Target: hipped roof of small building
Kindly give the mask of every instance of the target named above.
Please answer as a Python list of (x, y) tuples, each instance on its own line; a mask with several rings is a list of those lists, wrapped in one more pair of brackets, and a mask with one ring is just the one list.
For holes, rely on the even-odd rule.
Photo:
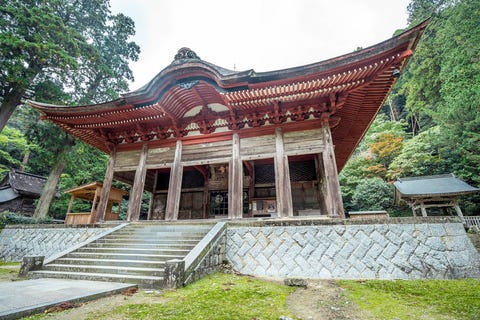
[[(97, 189), (102, 187), (104, 183), (98, 182), (94, 182), (86, 184), (80, 186), (69, 189), (64, 191), (64, 193), (70, 194), (78, 198), (91, 201), (94, 199)], [(128, 192), (124, 190), (113, 187), (111, 187), (111, 190), (120, 195), (128, 195)]]
[[(331, 59), (303, 66), (269, 72), (241, 71), (234, 71), (223, 68), (202, 60), (191, 50), (182, 48), (176, 56), (174, 61), (142, 88), (122, 95), (116, 100), (99, 104), (80, 106), (61, 106), (31, 101), (27, 101), (30, 105), (43, 113), (43, 118), (53, 122), (64, 130), (105, 152), (109, 152), (114, 144), (112, 136), (121, 136), (125, 132), (149, 130), (159, 125), (174, 127), (177, 121), (190, 121), (188, 112), (199, 105), (222, 105), (230, 110), (223, 113), (228, 116), (238, 114), (240, 119), (259, 110), (273, 109), (274, 104), (281, 104), (287, 107), (306, 106), (342, 96), (342, 106), (333, 112), (338, 121), (332, 133), (338, 170), (342, 168), (370, 125), (394, 84), (396, 79), (392, 74), (395, 69), (403, 71), (428, 23), (427, 20), (395, 37), (370, 47)], [(144, 142), (139, 139), (133, 142), (117, 144), (117, 150), (141, 148)], [(176, 135), (163, 141), (172, 144), (183, 137)], [(239, 129), (239, 134), (248, 129)]]
[(441, 175), (400, 178), (393, 184), (402, 198), (418, 198), (441, 197), (443, 196), (450, 197), (460, 196), (479, 192), (480, 189), (471, 186), (465, 182), (451, 174), (445, 174)]
[(12, 169), (7, 175), (0, 183), (0, 188), (5, 188), (10, 187), (14, 189), (17, 193), (35, 197), (39, 197), (45, 184), (47, 179), (41, 176)]

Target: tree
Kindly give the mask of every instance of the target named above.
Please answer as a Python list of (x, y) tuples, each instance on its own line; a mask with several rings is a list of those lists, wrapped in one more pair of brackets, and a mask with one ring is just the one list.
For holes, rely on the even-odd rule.
[(28, 90), (33, 89), (38, 81), (37, 77), (41, 74), (47, 72), (53, 77), (63, 78), (64, 71), (77, 68), (77, 58), (90, 47), (81, 33), (81, 31), (74, 26), (89, 18), (82, 18), (84, 6), (89, 0), (79, 1), (73, 1), (51, 0), (47, 1), (37, 0), (13, 0), (0, 2), (0, 66), (0, 101), (1, 105), (0, 112), (0, 131), (2, 131), (8, 120), (17, 106), (21, 103), (21, 99), (28, 95)]
[(357, 210), (384, 210), (392, 206), (393, 202), (393, 187), (380, 178), (375, 177), (371, 178), (365, 179), (358, 184), (353, 194), (352, 199), (354, 205)]
[[(129, 89), (127, 80), (133, 80), (133, 76), (127, 62), (138, 60), (139, 47), (133, 42), (128, 41), (129, 37), (134, 34), (134, 22), (123, 14), (118, 15), (106, 15), (104, 24), (91, 29), (92, 37), (91, 43), (95, 52), (95, 56), (81, 56), (78, 70), (69, 76), (70, 83), (75, 90), (71, 94), (73, 101), (84, 104), (108, 100), (118, 97), (118, 92)], [(46, 216), (55, 193), (55, 189), (60, 179), (61, 174), (68, 160), (68, 156), (75, 144), (75, 140), (68, 136), (63, 136), (63, 140), (55, 143), (63, 147), (56, 152), (57, 156), (33, 216), (40, 218)]]
[(11, 167), (20, 167), (24, 156), (27, 151), (31, 148), (23, 134), (17, 129), (8, 127), (0, 133), (0, 180), (2, 179), (5, 173), (9, 171)]

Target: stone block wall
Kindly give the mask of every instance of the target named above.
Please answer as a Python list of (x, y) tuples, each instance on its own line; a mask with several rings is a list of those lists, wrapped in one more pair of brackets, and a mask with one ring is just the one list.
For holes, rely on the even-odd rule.
[(203, 277), (209, 274), (219, 271), (222, 265), (225, 260), (226, 246), (226, 231), (221, 235), (212, 245), (209, 251), (202, 260), (188, 276), (185, 280), (184, 284), (188, 284), (194, 282)]
[(72, 247), (87, 240), (92, 237), (108, 232), (111, 228), (85, 227), (67, 227), (63, 225), (47, 226), (8, 226), (0, 232), (0, 260), (7, 261), (21, 261), (25, 255), (42, 255), (47, 259), (52, 256)]
[(411, 219), (395, 223), (388, 222), (364, 223), (356, 221), (338, 225), (296, 225), (290, 226), (286, 223), (276, 223), (276, 225), (252, 226), (230, 225), (227, 231), (227, 239), (226, 256), (235, 269), (244, 274), (274, 277), (300, 277), (346, 279), (420, 279), (424, 278), (435, 279), (445, 279), (469, 277), (480, 277), (480, 256), (468, 238), (462, 224), (453, 222), (443, 223), (412, 223)]

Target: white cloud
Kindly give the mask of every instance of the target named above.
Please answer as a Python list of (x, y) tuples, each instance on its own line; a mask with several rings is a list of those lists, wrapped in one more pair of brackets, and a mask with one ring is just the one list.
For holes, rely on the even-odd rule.
[(139, 88), (150, 80), (171, 62), (178, 49), (186, 46), (195, 51), (202, 59), (226, 68), (239, 70), (252, 69), (259, 71), (267, 71), (281, 69), (320, 61), (353, 51), (358, 47), (366, 47), (390, 38), (395, 30), (406, 27), (406, 10), (409, 0), (246, 0), (239, 1), (217, 0), (135, 0), (111, 0), (112, 12), (121, 12), (133, 18), (136, 24), (136, 35), (133, 40), (142, 47), (139, 61), (131, 64), (136, 81), (131, 85), (131, 89)]

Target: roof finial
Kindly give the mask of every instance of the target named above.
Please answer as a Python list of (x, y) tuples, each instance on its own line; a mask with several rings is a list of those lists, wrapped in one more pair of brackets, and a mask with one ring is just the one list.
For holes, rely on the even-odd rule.
[(186, 47), (182, 47), (184, 48), (179, 49), (177, 53), (174, 58), (174, 63), (179, 63), (183, 62), (180, 60), (191, 59), (200, 59), (194, 51)]

